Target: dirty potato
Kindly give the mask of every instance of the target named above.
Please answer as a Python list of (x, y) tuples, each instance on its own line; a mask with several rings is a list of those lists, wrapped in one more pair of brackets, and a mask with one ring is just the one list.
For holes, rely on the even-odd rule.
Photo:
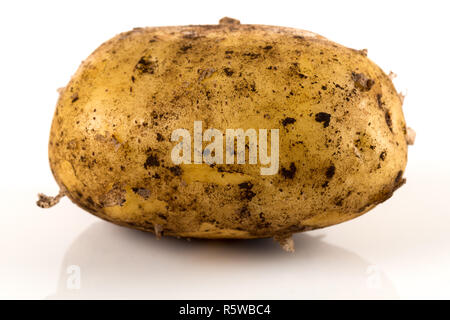
[[(118, 35), (103, 44), (85, 60), (65, 88), (61, 90), (52, 125), (49, 146), (50, 167), (62, 192), (55, 198), (42, 196), (37, 204), (49, 208), (64, 194), (86, 211), (113, 223), (162, 235), (202, 238), (250, 238), (273, 237), (283, 242), (293, 233), (334, 225), (361, 215), (387, 199), (405, 182), (403, 175), (407, 159), (408, 132), (402, 111), (402, 100), (388, 76), (367, 57), (367, 51), (346, 48), (311, 32), (288, 28), (260, 25), (245, 25), (225, 17), (218, 25), (138, 28)], [(212, 153), (206, 154), (207, 139), (206, 132), (210, 127), (223, 134), (222, 139), (215, 134), (215, 155), (223, 154), (224, 161), (210, 162)], [(267, 155), (276, 153), (275, 142), (279, 142), (277, 163), (262, 164), (261, 151), (262, 132), (266, 129)], [(239, 129), (249, 134), (243, 144), (233, 138), (231, 150), (226, 144), (228, 129)], [(190, 134), (181, 145), (183, 156), (176, 162), (173, 158), (174, 149), (180, 141), (173, 135), (179, 128)], [(230, 162), (224, 155), (242, 155), (245, 163)], [(250, 136), (252, 132), (260, 136), (255, 147)], [(262, 169), (270, 165), (273, 170), (264, 174)], [(257, 162), (251, 160), (251, 155), (256, 155)], [(278, 138), (269, 133), (278, 131)]]

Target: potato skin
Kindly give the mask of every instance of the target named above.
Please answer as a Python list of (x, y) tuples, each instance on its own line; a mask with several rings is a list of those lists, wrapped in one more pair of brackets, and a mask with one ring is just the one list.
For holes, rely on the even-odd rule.
[[(288, 28), (225, 23), (217, 25), (141, 28), (123, 33), (104, 43), (85, 60), (60, 95), (51, 129), (49, 148), (50, 165), (56, 181), (73, 202), (96, 216), (120, 225), (173, 236), (207, 238), (247, 238), (274, 237), (333, 225), (359, 216), (390, 197), (395, 190), (404, 183), (403, 175), (407, 159), (406, 129), (401, 100), (388, 76), (366, 57), (365, 52), (346, 48), (311, 32)], [(280, 169), (276, 175), (260, 176), (259, 165), (174, 165), (169, 155), (175, 143), (170, 141), (171, 131), (183, 127), (192, 132), (194, 120), (203, 121), (203, 129), (216, 128), (224, 132), (228, 128), (280, 128)]]

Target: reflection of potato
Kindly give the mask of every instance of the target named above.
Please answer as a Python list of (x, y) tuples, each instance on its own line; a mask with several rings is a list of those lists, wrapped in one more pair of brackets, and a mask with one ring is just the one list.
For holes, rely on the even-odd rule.
[[(52, 125), (49, 148), (50, 164), (55, 177), (62, 190), (78, 205), (97, 216), (120, 225), (182, 237), (226, 238), (245, 238), (278, 236), (332, 225), (359, 216), (388, 198), (402, 184), (407, 155), (406, 128), (399, 97), (388, 76), (366, 57), (366, 52), (348, 49), (310, 32), (286, 28), (255, 25), (240, 25), (235, 20), (225, 19), (218, 25), (150, 28), (139, 28), (119, 35), (103, 44), (84, 62), (60, 95)], [(279, 129), (280, 148), (279, 153), (280, 169), (276, 175), (260, 175), (260, 166), (252, 164), (215, 165), (199, 164), (172, 164), (171, 151), (176, 143), (170, 141), (171, 133), (178, 128), (192, 129), (193, 121), (202, 121), (204, 128), (215, 128), (224, 132), (229, 128)]]
[[(57, 290), (49, 299), (313, 299), (393, 299), (398, 298), (395, 288), (390, 280), (382, 270), (354, 252), (330, 244), (318, 234), (300, 234), (293, 237), (298, 245), (298, 250), (292, 254), (284, 254), (273, 241), (266, 239), (247, 241), (242, 240), (209, 242), (201, 240), (183, 241), (167, 238), (157, 241), (148, 234), (119, 229), (109, 224), (99, 222), (92, 224), (77, 237), (67, 249), (61, 264)], [(77, 284), (81, 284), (79, 290), (72, 290)]]

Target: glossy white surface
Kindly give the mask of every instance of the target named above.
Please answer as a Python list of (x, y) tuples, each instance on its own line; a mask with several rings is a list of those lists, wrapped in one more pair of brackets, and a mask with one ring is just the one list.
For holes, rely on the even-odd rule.
[[(449, 133), (450, 105), (448, 100), (449, 48), (446, 33), (450, 28), (445, 1), (405, 2), (378, 1), (370, 7), (363, 2), (263, 1), (254, 2), (230, 1), (139, 3), (127, 0), (126, 4), (87, 2), (18, 2), (0, 3), (0, 33), (3, 45), (0, 51), (1, 154), (0, 211), (0, 298), (184, 298), (188, 299), (209, 298), (450, 298), (450, 278)], [(35, 206), (36, 193), (56, 194), (57, 190), (47, 163), (47, 140), (56, 97), (56, 88), (64, 86), (81, 61), (102, 42), (119, 32), (136, 26), (216, 23), (224, 15), (240, 18), (242, 22), (291, 26), (311, 30), (350, 47), (369, 48), (369, 56), (387, 72), (392, 69), (399, 75), (395, 82), (399, 91), (407, 91), (404, 109), (407, 121), (417, 132), (416, 145), (410, 148), (408, 168), (405, 175), (408, 181), (391, 199), (364, 216), (340, 225), (295, 236), (296, 253), (285, 253), (271, 239), (246, 241), (190, 241), (165, 238), (158, 241), (152, 235), (111, 225), (84, 212), (66, 199), (53, 209), (43, 210)], [(75, 277), (79, 269), (79, 287)]]

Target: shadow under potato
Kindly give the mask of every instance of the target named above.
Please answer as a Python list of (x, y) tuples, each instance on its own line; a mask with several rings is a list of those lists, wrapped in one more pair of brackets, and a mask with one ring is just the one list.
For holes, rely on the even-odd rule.
[(87, 299), (91, 298), (154, 299), (274, 299), (351, 298), (355, 299), (376, 298), (397, 298), (396, 290), (380, 269), (373, 266), (356, 254), (322, 241), (322, 237), (305, 234), (295, 235), (296, 253), (286, 253), (272, 239), (215, 241), (209, 240), (195, 240), (189, 241), (172, 238), (164, 238), (157, 240), (154, 235), (118, 227), (109, 223), (97, 222), (88, 228), (75, 240), (66, 253), (62, 264), (56, 293), (47, 298), (52, 299)]

